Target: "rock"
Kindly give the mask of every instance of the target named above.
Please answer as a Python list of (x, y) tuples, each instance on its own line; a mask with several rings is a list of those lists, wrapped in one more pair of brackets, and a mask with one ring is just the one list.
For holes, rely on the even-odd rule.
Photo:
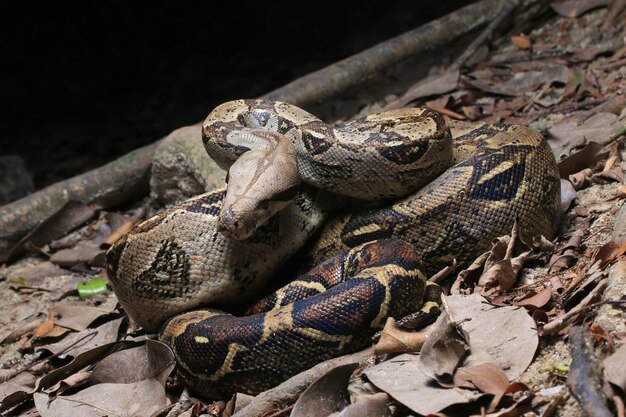
[(30, 173), (26, 168), (24, 160), (20, 157), (16, 155), (8, 155), (4, 156), (0, 156), (0, 206), (32, 193), (34, 189), (33, 181)]
[(162, 141), (156, 150), (152, 166), (152, 174), (150, 182), (151, 192), (151, 197), (161, 204), (172, 204), (202, 193), (224, 186), (225, 172), (214, 163), (205, 152), (201, 139), (201, 125), (194, 125), (181, 128), (174, 131)]

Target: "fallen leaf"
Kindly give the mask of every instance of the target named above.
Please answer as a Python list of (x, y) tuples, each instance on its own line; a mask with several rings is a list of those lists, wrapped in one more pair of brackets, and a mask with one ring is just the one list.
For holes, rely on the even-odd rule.
[(50, 401), (48, 395), (41, 393), (34, 393), (35, 406), (42, 417), (63, 417), (79, 415), (83, 417), (100, 417), (104, 415), (121, 417), (148, 416), (167, 405), (167, 399), (162, 385), (154, 379), (148, 379), (136, 383), (128, 384), (101, 384), (84, 389), (73, 395), (55, 397), (54, 401)]
[(607, 265), (613, 261), (626, 253), (626, 241), (619, 244), (614, 241), (610, 241), (599, 248), (591, 262), (593, 264), (600, 261), (599, 267), (602, 269)]
[(516, 72), (510, 71), (506, 74), (502, 74), (502, 80), (495, 81), (493, 76), (487, 79), (480, 79), (478, 74), (475, 72), (470, 73), (469, 76), (464, 78), (464, 81), (474, 87), (487, 92), (500, 95), (513, 96), (519, 96), (536, 90), (543, 85), (548, 85), (557, 82), (565, 83), (570, 75), (571, 70), (566, 65), (549, 65), (543, 64), (543, 66), (528, 69), (524, 68), (520, 68), (520, 72)]
[(626, 344), (622, 344), (613, 354), (604, 359), (603, 363), (604, 367), (604, 373), (607, 380), (621, 389), (622, 393), (626, 393), (626, 374), (623, 369), (626, 369)]
[(11, 379), (0, 384), (0, 412), (3, 412), (12, 408), (30, 399), (33, 392), (36, 379), (35, 376), (27, 372), (22, 372)]
[[(448, 309), (458, 324), (469, 337), (469, 353), (463, 362), (463, 366), (473, 366), (483, 363), (493, 363), (503, 370), (509, 380), (515, 379), (525, 370), (532, 360), (538, 345), (538, 337), (534, 321), (523, 309), (516, 307), (494, 307), (486, 303), (485, 299), (477, 295), (464, 296), (454, 295), (447, 297)], [(461, 388), (447, 389), (436, 384), (420, 370), (420, 363), (424, 354), (424, 349), (420, 355), (403, 354), (363, 371), (369, 381), (405, 406), (419, 414), (425, 415), (436, 413), (453, 404), (465, 404), (480, 398), (481, 394)]]
[(602, 7), (610, 4), (613, 0), (569, 0), (558, 2), (553, 1), (551, 4), (552, 9), (560, 15), (566, 17), (575, 18), (595, 8)]
[(68, 267), (82, 263), (90, 265), (96, 265), (98, 257), (105, 251), (99, 247), (88, 242), (84, 243), (80, 243), (74, 248), (61, 250), (55, 253), (50, 256), (50, 262), (51, 262), (57, 265)]
[(28, 282), (22, 285), (39, 286), (45, 283), (46, 279), (67, 275), (67, 271), (62, 269), (48, 261), (44, 261), (31, 266), (27, 266), (11, 270), (8, 274), (10, 278), (14, 278), (18, 277), (26, 280)]
[(75, 357), (80, 354), (99, 346), (114, 342), (117, 340), (119, 328), (125, 318), (123, 317), (118, 319), (110, 321), (94, 329), (87, 329), (83, 331), (69, 335), (59, 342), (40, 346), (35, 350), (46, 350), (54, 354), (58, 354), (62, 352), (66, 355)]
[(457, 322), (451, 320), (447, 313), (444, 311), (433, 325), (433, 329), (423, 346), (421, 352), (419, 364), (420, 368), (424, 375), (435, 380), (444, 386), (448, 386), (452, 385), (454, 375), (457, 368), (465, 357), (469, 350), (468, 337)]
[(495, 395), (501, 395), (505, 392), (509, 385), (509, 380), (506, 375), (498, 365), (491, 363), (484, 363), (473, 366), (459, 368), (454, 377), (454, 385), (463, 388), (476, 388), (485, 393)]
[(145, 345), (116, 352), (106, 357), (97, 364), (93, 370), (92, 381), (93, 384), (102, 383), (128, 383), (142, 381), (140, 380), (151, 378), (158, 380), (164, 387), (167, 378), (175, 366), (175, 359), (173, 353), (169, 347), (163, 343), (153, 340), (147, 340)]
[(346, 390), (349, 379), (353, 372), (358, 367), (358, 363), (339, 366), (331, 370), (311, 384), (302, 394), (295, 404), (291, 413), (291, 417), (312, 417), (325, 416), (330, 414), (337, 410), (338, 405), (343, 401), (347, 401), (348, 395)]
[(55, 313), (52, 309), (49, 313), (48, 318), (45, 322), (41, 323), (33, 332), (33, 338), (40, 338), (44, 337), (54, 329), (55, 323)]
[(117, 347), (121, 349), (136, 345), (136, 343), (125, 341), (121, 341), (104, 344), (75, 356), (73, 360), (68, 364), (54, 370), (42, 377), (37, 383), (37, 390), (46, 389), (52, 386), (63, 379), (83, 369), (88, 366), (92, 365), (99, 360), (110, 350), (114, 347)]
[(380, 355), (392, 353), (419, 352), (426, 339), (428, 337), (426, 333), (420, 332), (402, 330), (395, 325), (395, 320), (389, 317), (381, 333), (379, 341), (375, 344), (374, 353), (376, 355)]
[(444, 94), (454, 90), (457, 86), (460, 72), (458, 70), (446, 71), (441, 74), (430, 76), (420, 81), (409, 88), (398, 100), (391, 103), (382, 110), (389, 110), (404, 107), (411, 102), (420, 98)]
[(530, 39), (523, 35), (515, 35), (511, 37), (511, 42), (517, 47), (521, 49), (531, 49), (532, 45)]
[(78, 227), (93, 218), (99, 208), (74, 201), (69, 201), (58, 211), (47, 219), (24, 237), (6, 252), (0, 254), (0, 262), (5, 261), (22, 252), (28, 243), (37, 247), (41, 247), (55, 239), (65, 235)]
[(515, 305), (525, 307), (531, 307), (530, 310), (538, 309), (543, 307), (549, 303), (552, 297), (552, 287), (547, 287), (530, 297), (521, 300), (515, 303)]
[(379, 393), (367, 395), (362, 395), (357, 398), (355, 402), (349, 405), (339, 413), (332, 414), (328, 417), (334, 416), (341, 417), (391, 417), (392, 413), (388, 405), (390, 399), (387, 393)]
[(608, 157), (609, 153), (608, 149), (596, 142), (589, 142), (585, 147), (560, 161), (558, 164), (559, 171), (561, 178), (566, 178), (570, 175), (574, 174), (588, 168), (592, 168), (600, 161)]
[(63, 302), (54, 304), (54, 311), (61, 317), (56, 320), (57, 325), (76, 331), (81, 331), (87, 329), (91, 323), (100, 317), (110, 314), (115, 310), (115, 304), (111, 303), (96, 307), (83, 304)]
[(623, 127), (624, 122), (619, 119), (619, 117), (612, 113), (605, 112), (599, 113), (580, 121), (564, 119), (554, 124), (548, 131), (549, 135), (551, 136), (548, 140), (558, 161), (559, 160), (570, 154), (571, 150), (591, 142), (597, 142), (600, 144), (607, 143), (617, 130)]
[(60, 381), (48, 390), (47, 389), (47, 394), (55, 396), (61, 395), (64, 392), (71, 388), (75, 388), (87, 384), (90, 380), (91, 376), (91, 372), (87, 371), (76, 373)]

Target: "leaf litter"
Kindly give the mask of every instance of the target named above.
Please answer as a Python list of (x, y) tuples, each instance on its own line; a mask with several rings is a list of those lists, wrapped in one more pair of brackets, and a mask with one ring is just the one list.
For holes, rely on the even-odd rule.
[[(436, 70), (410, 88), (379, 103), (365, 103), (368, 109), (397, 108), (410, 104), (426, 105), (454, 119), (487, 122), (523, 123), (545, 132), (557, 158), (565, 191), (562, 200), (564, 215), (555, 249), (544, 241), (522, 238), (523, 231), (514, 230), (512, 236), (495, 239), (494, 248), (462, 273), (446, 271), (439, 280), (453, 290), (437, 323), (416, 333), (399, 330), (390, 319), (377, 346), (380, 362), (334, 384), (312, 384), (311, 393), (300, 396), (320, 415), (320, 399), (327, 398), (335, 415), (401, 415), (438, 413), (442, 415), (515, 415), (532, 410), (536, 413), (581, 416), (581, 409), (563, 386), (570, 359), (564, 338), (572, 324), (603, 323), (588, 328), (595, 336), (596, 351), (605, 358), (605, 376), (623, 400), (625, 385), (621, 372), (626, 356), (625, 315), (621, 304), (626, 281), (623, 241), (612, 239), (613, 224), (625, 199), (623, 141), (626, 130), (623, 13), (614, 18), (611, 30), (601, 29), (610, 17), (609, 1), (573, 0), (550, 3), (560, 17), (550, 17), (533, 31), (522, 30), (495, 41), (491, 50), (483, 46), (461, 70)], [(22, 240), (13, 253), (34, 253), (0, 269), (7, 301), (0, 313), (1, 357), (9, 379), (0, 386), (1, 412), (34, 407), (41, 416), (80, 415), (165, 415), (187, 400), (191, 407), (178, 408), (182, 414), (230, 415), (245, 404), (219, 402), (205, 405), (173, 388), (182, 382), (172, 378), (173, 357), (168, 348), (135, 333), (117, 306), (114, 294), (100, 294), (81, 301), (76, 286), (88, 282), (91, 275), (103, 276), (102, 256), (106, 248), (147, 212), (142, 206), (124, 215), (74, 203)], [(355, 385), (370, 387), (357, 396)], [(338, 396), (330, 399), (316, 389)]]

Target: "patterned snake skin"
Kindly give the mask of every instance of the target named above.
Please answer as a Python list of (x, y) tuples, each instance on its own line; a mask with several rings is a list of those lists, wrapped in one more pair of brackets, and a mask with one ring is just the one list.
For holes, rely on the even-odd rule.
[[(223, 397), (234, 391), (257, 393), (322, 360), (362, 348), (389, 315), (397, 318), (420, 308), (426, 276), (455, 259), (464, 266), (489, 247), (492, 238), (508, 233), (516, 220), (526, 234), (552, 236), (558, 225), (560, 183), (554, 156), (540, 133), (521, 126), (452, 123), (449, 130), (438, 114), (420, 109), (405, 109), (373, 115), (335, 128), (288, 104), (254, 100), (241, 100), (218, 107), (205, 122), (203, 135), (208, 152), (225, 169), (252, 147), (248, 138), (259, 130), (277, 132), (292, 142), (304, 185), (279, 185), (279, 195), (251, 208), (257, 214), (241, 222), (254, 229), (250, 236), (240, 241), (221, 232), (220, 218), (226, 192), (220, 190), (202, 195), (162, 212), (125, 234), (107, 253), (107, 272), (120, 303), (134, 320), (150, 332), (160, 330), (160, 338), (172, 346), (183, 374), (193, 387), (208, 397)], [(239, 318), (212, 310), (184, 312), (209, 305), (230, 308), (256, 297), (274, 275), (319, 230), (318, 238), (306, 249), (305, 264), (318, 265), (291, 285), (269, 296), (251, 316)], [(366, 199), (387, 199), (374, 203), (353, 200), (348, 211), (339, 196), (316, 187)], [(410, 182), (422, 183), (439, 174), (425, 186), (402, 197), (410, 188)], [(345, 213), (326, 218), (339, 207)], [(255, 181), (264, 184), (268, 181), (255, 174)], [(445, 156), (451, 141), (453, 145), (451, 156)], [(278, 200), (280, 209), (271, 209)], [(271, 212), (262, 222), (256, 220)]]

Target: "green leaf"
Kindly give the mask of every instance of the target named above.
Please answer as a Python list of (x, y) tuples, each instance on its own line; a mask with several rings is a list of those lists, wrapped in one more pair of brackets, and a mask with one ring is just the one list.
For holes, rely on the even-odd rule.
[(78, 284), (77, 288), (80, 298), (87, 298), (99, 294), (105, 294), (109, 292), (105, 281), (101, 278), (97, 277), (84, 284)]

